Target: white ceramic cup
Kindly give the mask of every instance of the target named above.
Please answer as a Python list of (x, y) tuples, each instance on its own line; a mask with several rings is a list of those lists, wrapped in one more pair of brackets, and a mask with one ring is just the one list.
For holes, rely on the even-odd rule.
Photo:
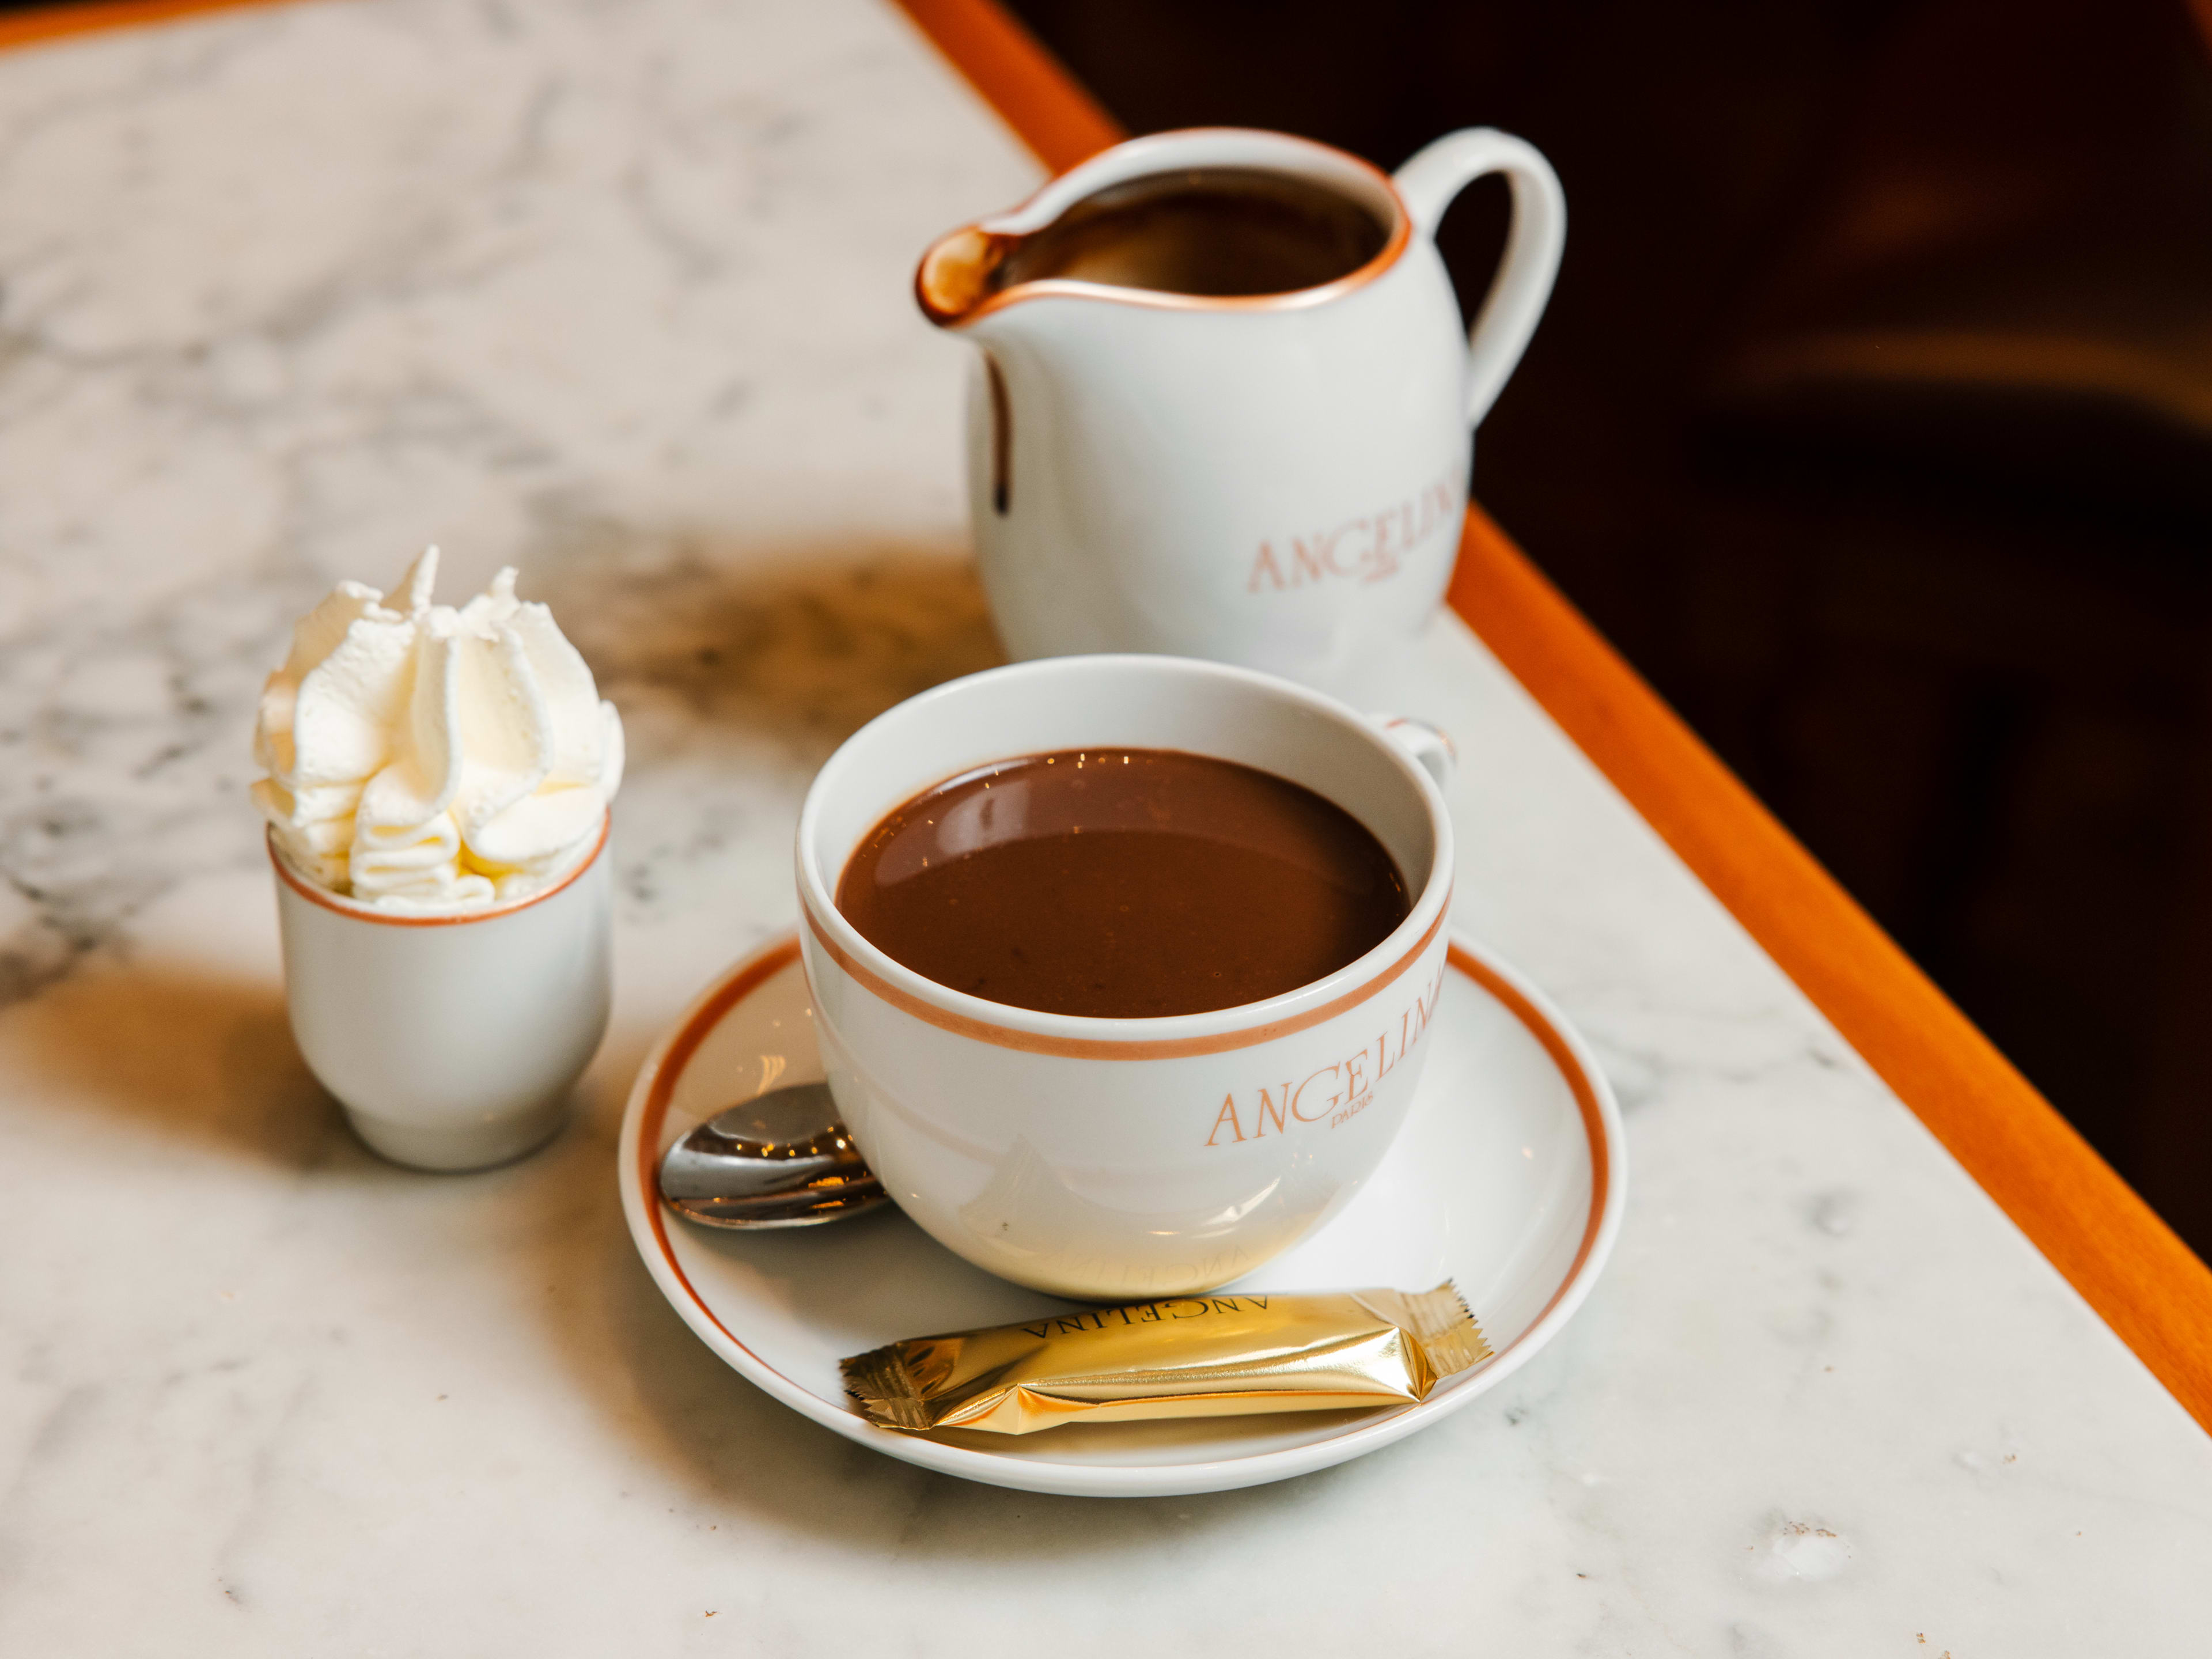
[[(1001, 638), (1017, 658), (1095, 651), (1173, 652), (1262, 668), (1344, 696), (1358, 693), (1376, 662), (1425, 624), (1444, 595), (1463, 529), (1470, 435), (1514, 369), (1546, 306), (1564, 245), (1565, 197), (1546, 159), (1524, 141), (1487, 128), (1455, 132), (1431, 143), (1392, 176), (1330, 146), (1275, 132), (1203, 128), (1141, 137), (1091, 157), (1018, 206), (941, 237), (920, 262), (915, 292), (926, 315), (980, 348), (968, 416), (970, 503), (980, 567)], [(1053, 276), (1008, 283), (1021, 244), (1096, 197), (1143, 178), (1207, 168), (1250, 169), (1304, 181), (1365, 208), (1382, 240), (1368, 263), (1324, 285), (1269, 295), (1200, 295)], [(1433, 237), (1448, 206), (1465, 185), (1490, 173), (1510, 180), (1514, 213), (1504, 260), (1469, 333)]]
[[(1396, 1133), (1414, 1091), (1444, 969), (1454, 841), (1443, 797), (1424, 763), (1438, 763), (1439, 744), (1424, 728), (1406, 727), (1407, 741), (1330, 698), (1254, 671), (1173, 657), (1091, 656), (1025, 662), (951, 682), (894, 708), (846, 742), (816, 777), (802, 811), (796, 852), (804, 957), (829, 1084), (862, 1153), (907, 1214), (950, 1249), (1009, 1279), (1069, 1297), (1122, 1300), (1206, 1289), (1243, 1275), (1329, 1218), (1370, 1176)], [(1120, 746), (1178, 750), (1238, 761), (1304, 784), (1352, 812), (1384, 844), (1414, 897), (1410, 915), (1380, 945), (1321, 981), (1257, 1004), (1185, 1016), (1130, 1019), (1068, 1016), (993, 1003), (934, 983), (872, 945), (836, 908), (834, 890), (851, 852), (886, 813), (933, 785), (983, 763), (1042, 751)]]
[(340, 1103), (360, 1139), (387, 1159), (420, 1169), (450, 1172), (489, 1167), (523, 1156), (551, 1138), (565, 1122), (571, 1089), (601, 1042), (611, 1003), (611, 899), (606, 829), (595, 848), (562, 883), (510, 903), (432, 915), (398, 915), (329, 893), (288, 867), (271, 842), (291, 1028), (311, 1070)]

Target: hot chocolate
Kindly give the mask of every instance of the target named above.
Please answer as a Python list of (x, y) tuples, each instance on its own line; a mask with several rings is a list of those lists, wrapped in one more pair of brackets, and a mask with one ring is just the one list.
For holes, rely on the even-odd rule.
[(1388, 240), (1387, 228), (1359, 202), (1294, 174), (1252, 168), (1199, 167), (1142, 177), (1108, 187), (1073, 206), (1049, 226), (1021, 240), (994, 275), (994, 288), (1055, 278), (1198, 295), (1235, 296), (1283, 293), (1318, 287), (1347, 276), (1378, 255)]
[(1404, 880), (1382, 845), (1357, 818), (1321, 795), (1279, 776), (1224, 759), (1170, 750), (1107, 748), (1016, 757), (947, 781), (896, 808), (860, 842), (838, 881), (836, 907), (864, 937), (904, 965), (948, 988), (1011, 1006), (1074, 1015), (1131, 1018), (1187, 1014), (1261, 1001), (1327, 976), (1380, 944), (1410, 912)]

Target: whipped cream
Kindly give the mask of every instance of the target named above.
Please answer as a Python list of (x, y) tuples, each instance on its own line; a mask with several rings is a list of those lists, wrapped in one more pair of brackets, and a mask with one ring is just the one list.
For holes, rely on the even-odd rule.
[(599, 699), (592, 672), (544, 605), (516, 599), (514, 568), (502, 569), (484, 592), (459, 608), (431, 603), (439, 555), (433, 545), (413, 564), (392, 598), (357, 582), (343, 582), (295, 626), (290, 654), (264, 687), (254, 741), (255, 757), (269, 775), (252, 787), (281, 854), (299, 873), (335, 893), (398, 911), (460, 908), (517, 899), (555, 883), (592, 848), (623, 775), (622, 725), (612, 704)]

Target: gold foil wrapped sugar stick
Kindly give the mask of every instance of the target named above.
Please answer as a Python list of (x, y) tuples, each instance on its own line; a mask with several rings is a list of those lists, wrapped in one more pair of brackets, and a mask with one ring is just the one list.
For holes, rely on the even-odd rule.
[(1425, 1292), (1374, 1290), (1322, 1294), (1200, 1294), (1046, 1316), (999, 1328), (908, 1339), (842, 1362), (847, 1388), (867, 1417), (888, 1426), (916, 1431), (956, 1428), (1024, 1435), (1074, 1421), (1099, 1422), (1376, 1407), (1422, 1401), (1441, 1380), (1489, 1358), (1492, 1351), (1451, 1280)]

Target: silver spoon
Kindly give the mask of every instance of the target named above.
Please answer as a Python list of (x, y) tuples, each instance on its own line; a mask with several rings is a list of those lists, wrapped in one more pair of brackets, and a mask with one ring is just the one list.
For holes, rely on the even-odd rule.
[(661, 1164), (659, 1182), (661, 1196), (679, 1214), (704, 1224), (731, 1229), (782, 1228), (817, 1224), (857, 1214), (887, 1202), (887, 1195), (850, 1140), (826, 1084), (817, 1082), (775, 1090), (724, 1111), (698, 1126), (672, 1146)]

